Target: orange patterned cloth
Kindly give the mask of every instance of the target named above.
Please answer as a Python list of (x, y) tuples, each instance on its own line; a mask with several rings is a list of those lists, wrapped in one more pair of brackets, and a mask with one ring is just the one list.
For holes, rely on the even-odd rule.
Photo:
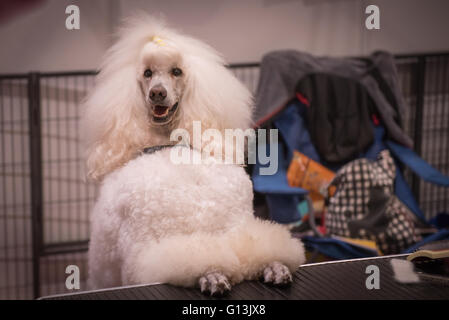
[(313, 201), (318, 201), (324, 199), (328, 194), (332, 195), (332, 191), (328, 189), (329, 183), (333, 180), (335, 173), (322, 165), (306, 156), (298, 151), (294, 151), (293, 158), (287, 170), (287, 179), (290, 186), (295, 187), (299, 187), (308, 190)]

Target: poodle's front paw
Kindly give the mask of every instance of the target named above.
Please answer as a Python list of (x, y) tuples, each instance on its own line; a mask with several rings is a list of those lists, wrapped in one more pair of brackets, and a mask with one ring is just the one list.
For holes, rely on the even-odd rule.
[(275, 285), (286, 285), (291, 283), (292, 281), (292, 276), (288, 268), (284, 265), (276, 261), (271, 263), (264, 269), (263, 274), (263, 278), (265, 283), (271, 283)]
[(199, 281), (200, 288), (202, 293), (210, 293), (211, 296), (215, 296), (222, 295), (231, 290), (231, 286), (226, 276), (219, 272), (210, 272), (200, 278)]

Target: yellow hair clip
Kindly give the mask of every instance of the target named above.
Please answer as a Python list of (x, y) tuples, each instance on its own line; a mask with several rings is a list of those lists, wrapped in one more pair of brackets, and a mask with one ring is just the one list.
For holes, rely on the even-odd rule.
[(152, 41), (161, 46), (164, 46), (165, 44), (163, 40), (157, 36), (153, 36), (152, 39)]

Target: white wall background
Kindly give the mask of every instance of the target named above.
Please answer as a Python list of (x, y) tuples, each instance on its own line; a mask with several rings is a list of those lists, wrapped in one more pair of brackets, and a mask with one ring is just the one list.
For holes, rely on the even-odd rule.
[[(223, 53), (229, 62), (258, 61), (267, 51), (291, 48), (322, 55), (355, 55), (366, 54), (376, 49), (385, 49), (396, 53), (423, 52), (449, 50), (449, 20), (447, 16), (449, 9), (449, 1), (445, 0), (240, 0), (157, 0), (47, 0), (44, 4), (11, 20), (5, 24), (0, 25), (0, 73), (15, 72), (92, 69), (97, 67), (106, 48), (111, 44), (113, 31), (121, 19), (136, 10), (142, 9), (153, 14), (163, 14), (172, 26), (207, 42)], [(381, 30), (366, 30), (364, 26), (365, 9), (368, 4), (378, 4), (381, 14)], [(70, 4), (79, 5), (81, 12), (81, 30), (65, 30), (65, 7)]]

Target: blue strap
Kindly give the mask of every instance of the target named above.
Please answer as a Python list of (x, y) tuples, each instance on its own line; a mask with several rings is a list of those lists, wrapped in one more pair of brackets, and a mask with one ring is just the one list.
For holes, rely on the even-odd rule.
[(285, 170), (280, 169), (273, 175), (262, 175), (258, 174), (260, 166), (255, 164), (254, 170), (255, 174), (252, 175), (254, 190), (260, 193), (269, 194), (292, 195), (303, 195), (308, 193), (308, 191), (304, 189), (297, 187), (293, 187), (289, 186), (286, 176), (288, 175)]
[(415, 198), (398, 165), (398, 161), (399, 160), (395, 159), (396, 166), (396, 170), (395, 189), (395, 194), (421, 221), (425, 222), (426, 219)]
[(302, 240), (306, 246), (306, 247), (314, 249), (326, 256), (339, 260), (343, 259), (362, 258), (376, 256), (378, 255), (369, 250), (366, 250), (362, 248), (340, 240), (333, 238), (320, 238), (312, 236), (307, 236), (302, 238)]
[[(284, 155), (284, 147), (281, 142), (278, 146), (278, 171), (273, 175), (261, 175), (259, 170), (262, 166), (258, 161), (254, 167), (252, 176), (254, 191), (265, 194), (268, 207), (271, 219), (280, 223), (290, 223), (299, 221), (302, 218), (297, 209), (297, 205), (303, 200), (303, 196), (309, 192), (305, 189), (289, 186), (287, 179), (287, 160)], [(265, 150), (270, 150), (269, 148), (265, 148)]]
[(301, 221), (302, 216), (297, 208), (300, 203), (305, 199), (299, 195), (271, 194), (267, 194), (266, 198), (266, 202), (269, 210), (270, 218), (278, 223), (282, 223), (286, 224)]
[(443, 229), (425, 238), (411, 247), (402, 252), (403, 253), (411, 253), (417, 250), (422, 246), (431, 242), (432, 242), (449, 238), (449, 230), (447, 229)]
[(428, 182), (434, 183), (441, 186), (449, 187), (449, 178), (441, 173), (430, 165), (416, 154), (415, 152), (408, 148), (389, 140), (386, 143), (391, 152), (395, 155), (396, 158), (406, 165), (415, 173), (424, 180)]
[[(276, 173), (272, 175), (260, 175), (260, 168), (264, 166), (257, 162), (254, 167), (252, 177), (254, 190), (258, 192), (266, 194), (289, 195), (303, 195), (308, 193), (308, 191), (302, 188), (294, 187), (289, 186), (287, 179), (287, 170), (290, 159), (286, 159), (284, 155), (284, 147), (282, 143), (279, 143), (277, 148), (278, 152), (277, 158), (278, 160), (278, 169)], [(265, 150), (271, 150), (270, 148), (266, 147)]]

